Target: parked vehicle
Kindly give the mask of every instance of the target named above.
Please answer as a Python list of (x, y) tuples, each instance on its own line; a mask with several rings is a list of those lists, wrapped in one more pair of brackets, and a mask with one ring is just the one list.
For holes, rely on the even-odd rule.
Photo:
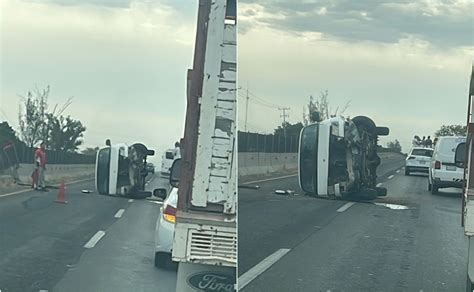
[(436, 194), (440, 188), (446, 188), (450, 187), (461, 188), (463, 187), (463, 180), (464, 170), (455, 163), (455, 153), (458, 145), (466, 142), (466, 137), (452, 136), (446, 136), (444, 137), (439, 137), (438, 141), (435, 147), (432, 158), (430, 163), (429, 172), (428, 189), (434, 194)]
[(413, 147), (407, 156), (405, 163), (405, 175), (409, 175), (414, 172), (420, 172), (427, 173), (429, 172), (429, 168), (433, 154), (433, 149), (425, 147)]
[(172, 149), (168, 149), (163, 153), (162, 157), (161, 172), (161, 174), (168, 175), (170, 174), (170, 170), (173, 163), (175, 159), (174, 150)]
[(300, 135), (299, 152), (299, 177), (300, 187), (305, 193), (335, 199), (364, 199), (371, 200), (381, 196), (386, 196), (387, 189), (376, 187), (376, 170), (380, 163), (380, 159), (377, 153), (377, 143), (379, 135), (388, 135), (389, 129), (385, 127), (377, 127), (369, 117), (359, 116), (352, 119), (345, 119), (341, 117), (335, 117), (303, 127)]

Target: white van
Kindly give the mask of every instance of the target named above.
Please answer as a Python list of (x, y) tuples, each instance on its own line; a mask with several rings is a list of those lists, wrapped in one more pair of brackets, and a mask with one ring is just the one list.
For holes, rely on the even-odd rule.
[(170, 171), (170, 167), (171, 168), (174, 161), (176, 159), (180, 158), (179, 152), (177, 150), (173, 149), (168, 149), (163, 153), (162, 157), (161, 172), (162, 175), (169, 175)]
[(439, 188), (446, 188), (450, 187), (463, 188), (463, 169), (455, 165), (455, 154), (457, 146), (461, 143), (466, 142), (466, 137), (447, 136), (445, 137), (439, 137), (438, 141), (436, 144), (429, 168), (429, 178), (428, 189), (434, 194), (438, 193)]

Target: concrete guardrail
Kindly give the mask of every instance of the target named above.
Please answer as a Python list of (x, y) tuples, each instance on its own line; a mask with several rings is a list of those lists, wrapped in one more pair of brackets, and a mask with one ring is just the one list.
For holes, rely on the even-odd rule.
[[(56, 164), (46, 165), (45, 179), (47, 184), (55, 184), (60, 182), (63, 180), (67, 182), (80, 179), (93, 178), (95, 171), (95, 164), (76, 164), (72, 165)], [(31, 164), (21, 164), (17, 171), (21, 181), (23, 183), (31, 184), (32, 180), (31, 175), (35, 167)], [(14, 181), (9, 168), (0, 175), (0, 187), (7, 187), (13, 185)]]

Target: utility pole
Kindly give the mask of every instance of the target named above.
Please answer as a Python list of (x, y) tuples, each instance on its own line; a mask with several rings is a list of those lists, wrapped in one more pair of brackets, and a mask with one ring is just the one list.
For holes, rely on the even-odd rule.
[(286, 153), (286, 136), (287, 138), (286, 131), (286, 118), (290, 117), (289, 116), (289, 114), (287, 114), (287, 110), (288, 111), (291, 109), (288, 107), (279, 107), (278, 110), (282, 111), (282, 114), (280, 115), (283, 119), (283, 123), (282, 125), (284, 133), (284, 139), (285, 146), (284, 148)]
[(246, 92), (247, 90), (246, 101), (246, 105), (245, 120), (244, 131), (247, 132), (247, 125), (248, 111), (249, 97), (249, 93), (248, 86), (247, 84), (247, 88)]

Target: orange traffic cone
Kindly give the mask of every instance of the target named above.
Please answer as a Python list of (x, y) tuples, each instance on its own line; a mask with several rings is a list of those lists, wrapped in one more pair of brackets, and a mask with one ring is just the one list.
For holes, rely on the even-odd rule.
[(62, 203), (66, 204), (67, 202), (66, 200), (65, 202), (65, 198), (66, 188), (63, 180), (60, 185), (58, 195), (56, 200), (55, 201), (55, 202)]

